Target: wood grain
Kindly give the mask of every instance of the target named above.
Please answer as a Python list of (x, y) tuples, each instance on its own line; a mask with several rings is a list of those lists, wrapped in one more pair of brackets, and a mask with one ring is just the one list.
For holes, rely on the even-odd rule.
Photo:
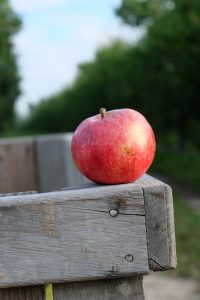
[(65, 299), (74, 300), (87, 300), (85, 299), (92, 300), (144, 300), (144, 297), (142, 285), (142, 278), (136, 276), (132, 278), (120, 279), (113, 279), (96, 281), (86, 282), (78, 282), (63, 284), (58, 284), (54, 285), (54, 300), (67, 300)]
[(34, 140), (31, 138), (18, 138), (14, 139), (2, 139), (0, 142), (0, 193), (19, 192), (27, 191), (36, 189), (36, 174), (35, 165), (34, 144)]
[[(20, 285), (32, 285), (53, 282), (74, 281), (129, 276), (137, 274), (144, 274), (148, 272), (148, 262), (147, 253), (144, 202), (142, 189), (136, 184), (105, 186), (47, 193), (13, 196), (5, 196), (0, 199), (0, 287), (4, 287)], [(117, 217), (112, 217), (109, 212), (112, 208), (118, 212)]]
[(146, 175), (136, 182), (141, 185), (144, 191), (146, 218), (147, 240), (148, 247), (149, 265), (150, 269), (156, 271), (162, 271), (174, 268), (176, 267), (176, 250), (175, 237), (174, 218), (173, 203), (172, 192), (171, 187), (159, 181), (150, 176)]
[(45, 300), (44, 295), (44, 287), (42, 286), (30, 286), (26, 287), (20, 287), (4, 289), (0, 289), (0, 299), (3, 300)]

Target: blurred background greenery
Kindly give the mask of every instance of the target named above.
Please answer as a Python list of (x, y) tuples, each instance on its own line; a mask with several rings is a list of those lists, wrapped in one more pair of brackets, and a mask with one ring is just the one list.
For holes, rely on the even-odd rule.
[[(105, 107), (109, 110), (117, 108), (129, 107), (140, 111), (150, 122), (154, 130), (157, 141), (157, 154), (150, 171), (158, 176), (162, 176), (178, 189), (175, 198), (175, 212), (178, 258), (179, 263), (176, 273), (187, 276), (200, 277), (200, 168), (200, 122), (199, 118), (200, 78), (199, 74), (200, 66), (200, 0), (123, 0), (115, 12), (121, 20), (131, 27), (141, 27), (146, 31), (143, 37), (136, 45), (117, 40), (109, 45), (98, 50), (93, 61), (80, 63), (78, 74), (71, 85), (31, 106), (28, 116), (22, 120), (13, 109), (20, 92), (20, 78), (17, 66), (17, 59), (13, 47), (13, 37), (22, 25), (20, 19), (10, 7), (8, 0), (0, 0), (0, 136), (12, 136), (73, 131), (84, 118), (97, 114), (100, 107)], [(186, 187), (188, 204), (193, 194), (199, 198), (199, 213), (189, 208), (182, 198)]]

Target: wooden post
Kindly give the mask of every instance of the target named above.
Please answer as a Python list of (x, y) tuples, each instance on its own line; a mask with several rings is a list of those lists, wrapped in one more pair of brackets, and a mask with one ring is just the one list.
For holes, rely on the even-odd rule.
[[(28, 286), (38, 285), (32, 293), (41, 293), (41, 284), (52, 283), (54, 300), (75, 299), (102, 300), (115, 299), (122, 300), (129, 299), (140, 300), (144, 299), (142, 288), (142, 275), (147, 274), (150, 268), (154, 270), (164, 270), (174, 268), (176, 264), (174, 229), (171, 191), (169, 187), (161, 182), (156, 180), (149, 176), (145, 176), (136, 182), (129, 184), (110, 186), (100, 186), (90, 183), (88, 187), (47, 193), (0, 197), (0, 288), (7, 288), (19, 286)], [(13, 300), (11, 289), (4, 289), (1, 300)], [(16, 291), (16, 300), (27, 300), (22, 288)]]

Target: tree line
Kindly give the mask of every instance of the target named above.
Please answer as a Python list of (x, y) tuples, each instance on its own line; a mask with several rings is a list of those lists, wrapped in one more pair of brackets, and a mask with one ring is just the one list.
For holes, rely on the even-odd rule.
[(116, 108), (130, 107), (143, 113), (152, 125), (158, 140), (162, 142), (172, 140), (178, 149), (184, 149), (189, 143), (200, 148), (200, 126), (198, 105), (199, 101), (200, 78), (199, 74), (200, 64), (200, 0), (123, 0), (115, 12), (124, 22), (133, 27), (140, 27), (145, 28), (145, 34), (135, 46), (121, 41), (116, 41), (106, 47), (99, 49), (93, 61), (81, 64), (77, 75), (72, 85), (67, 87), (58, 93), (40, 101), (40, 103), (32, 107), (27, 118), (21, 125), (21, 130), (32, 132), (56, 132), (73, 131), (80, 122), (85, 118), (98, 113), (99, 107), (105, 107), (109, 110)]

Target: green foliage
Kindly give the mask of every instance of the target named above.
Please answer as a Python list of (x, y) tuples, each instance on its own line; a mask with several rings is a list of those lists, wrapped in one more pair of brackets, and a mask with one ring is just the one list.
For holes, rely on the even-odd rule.
[(7, 0), (0, 0), (0, 133), (6, 131), (10, 126), (12, 120), (14, 116), (14, 104), (19, 93), (19, 77), (16, 64), (16, 56), (13, 50), (13, 45), (12, 40), (13, 36), (19, 29), (21, 24), (19, 19), (16, 15), (12, 10)]
[(137, 26), (143, 24), (149, 24), (147, 23), (154, 21), (156, 17), (157, 18), (163, 16), (165, 13), (174, 8), (174, 4), (175, 5), (173, 0), (123, 0), (121, 5), (116, 11), (117, 15), (121, 17), (124, 21), (126, 23), (132, 26)]
[[(187, 140), (191, 140), (200, 147), (200, 140), (194, 133), (194, 129), (199, 130), (200, 126), (197, 107), (199, 100), (199, 91), (200, 79), (198, 72), (200, 65), (200, 2), (197, 0), (176, 0), (172, 1), (160, 0), (150, 0), (146, 1), (134, 0), (123, 0), (121, 6), (117, 11), (124, 21), (132, 25), (144, 23), (148, 24), (147, 34), (143, 43), (141, 59), (145, 65), (141, 79), (143, 91), (142, 96), (146, 109), (150, 117), (154, 120), (158, 115), (159, 121), (159, 131), (164, 132), (173, 129), (178, 130), (180, 147), (184, 147)], [(128, 21), (135, 18), (136, 22)], [(146, 105), (150, 99), (151, 105)], [(147, 79), (145, 80), (145, 73)]]
[(30, 108), (31, 112), (30, 116), (23, 124), (19, 124), (19, 130), (21, 130), (21, 126), (30, 132), (35, 131), (33, 132), (42, 133), (61, 132), (65, 130), (63, 130), (67, 125), (67, 121), (66, 119), (66, 124), (64, 123), (64, 119), (62, 107), (63, 105), (65, 93), (63, 92), (60, 93), (47, 99), (43, 99), (39, 104)]
[(169, 178), (173, 181), (181, 183), (184, 185), (188, 185), (195, 189), (199, 192), (200, 190), (199, 186), (200, 178), (200, 160), (199, 153), (191, 149), (184, 152), (183, 153), (171, 152), (167, 149), (157, 149), (156, 157), (152, 166), (152, 170), (156, 173), (162, 174)]

